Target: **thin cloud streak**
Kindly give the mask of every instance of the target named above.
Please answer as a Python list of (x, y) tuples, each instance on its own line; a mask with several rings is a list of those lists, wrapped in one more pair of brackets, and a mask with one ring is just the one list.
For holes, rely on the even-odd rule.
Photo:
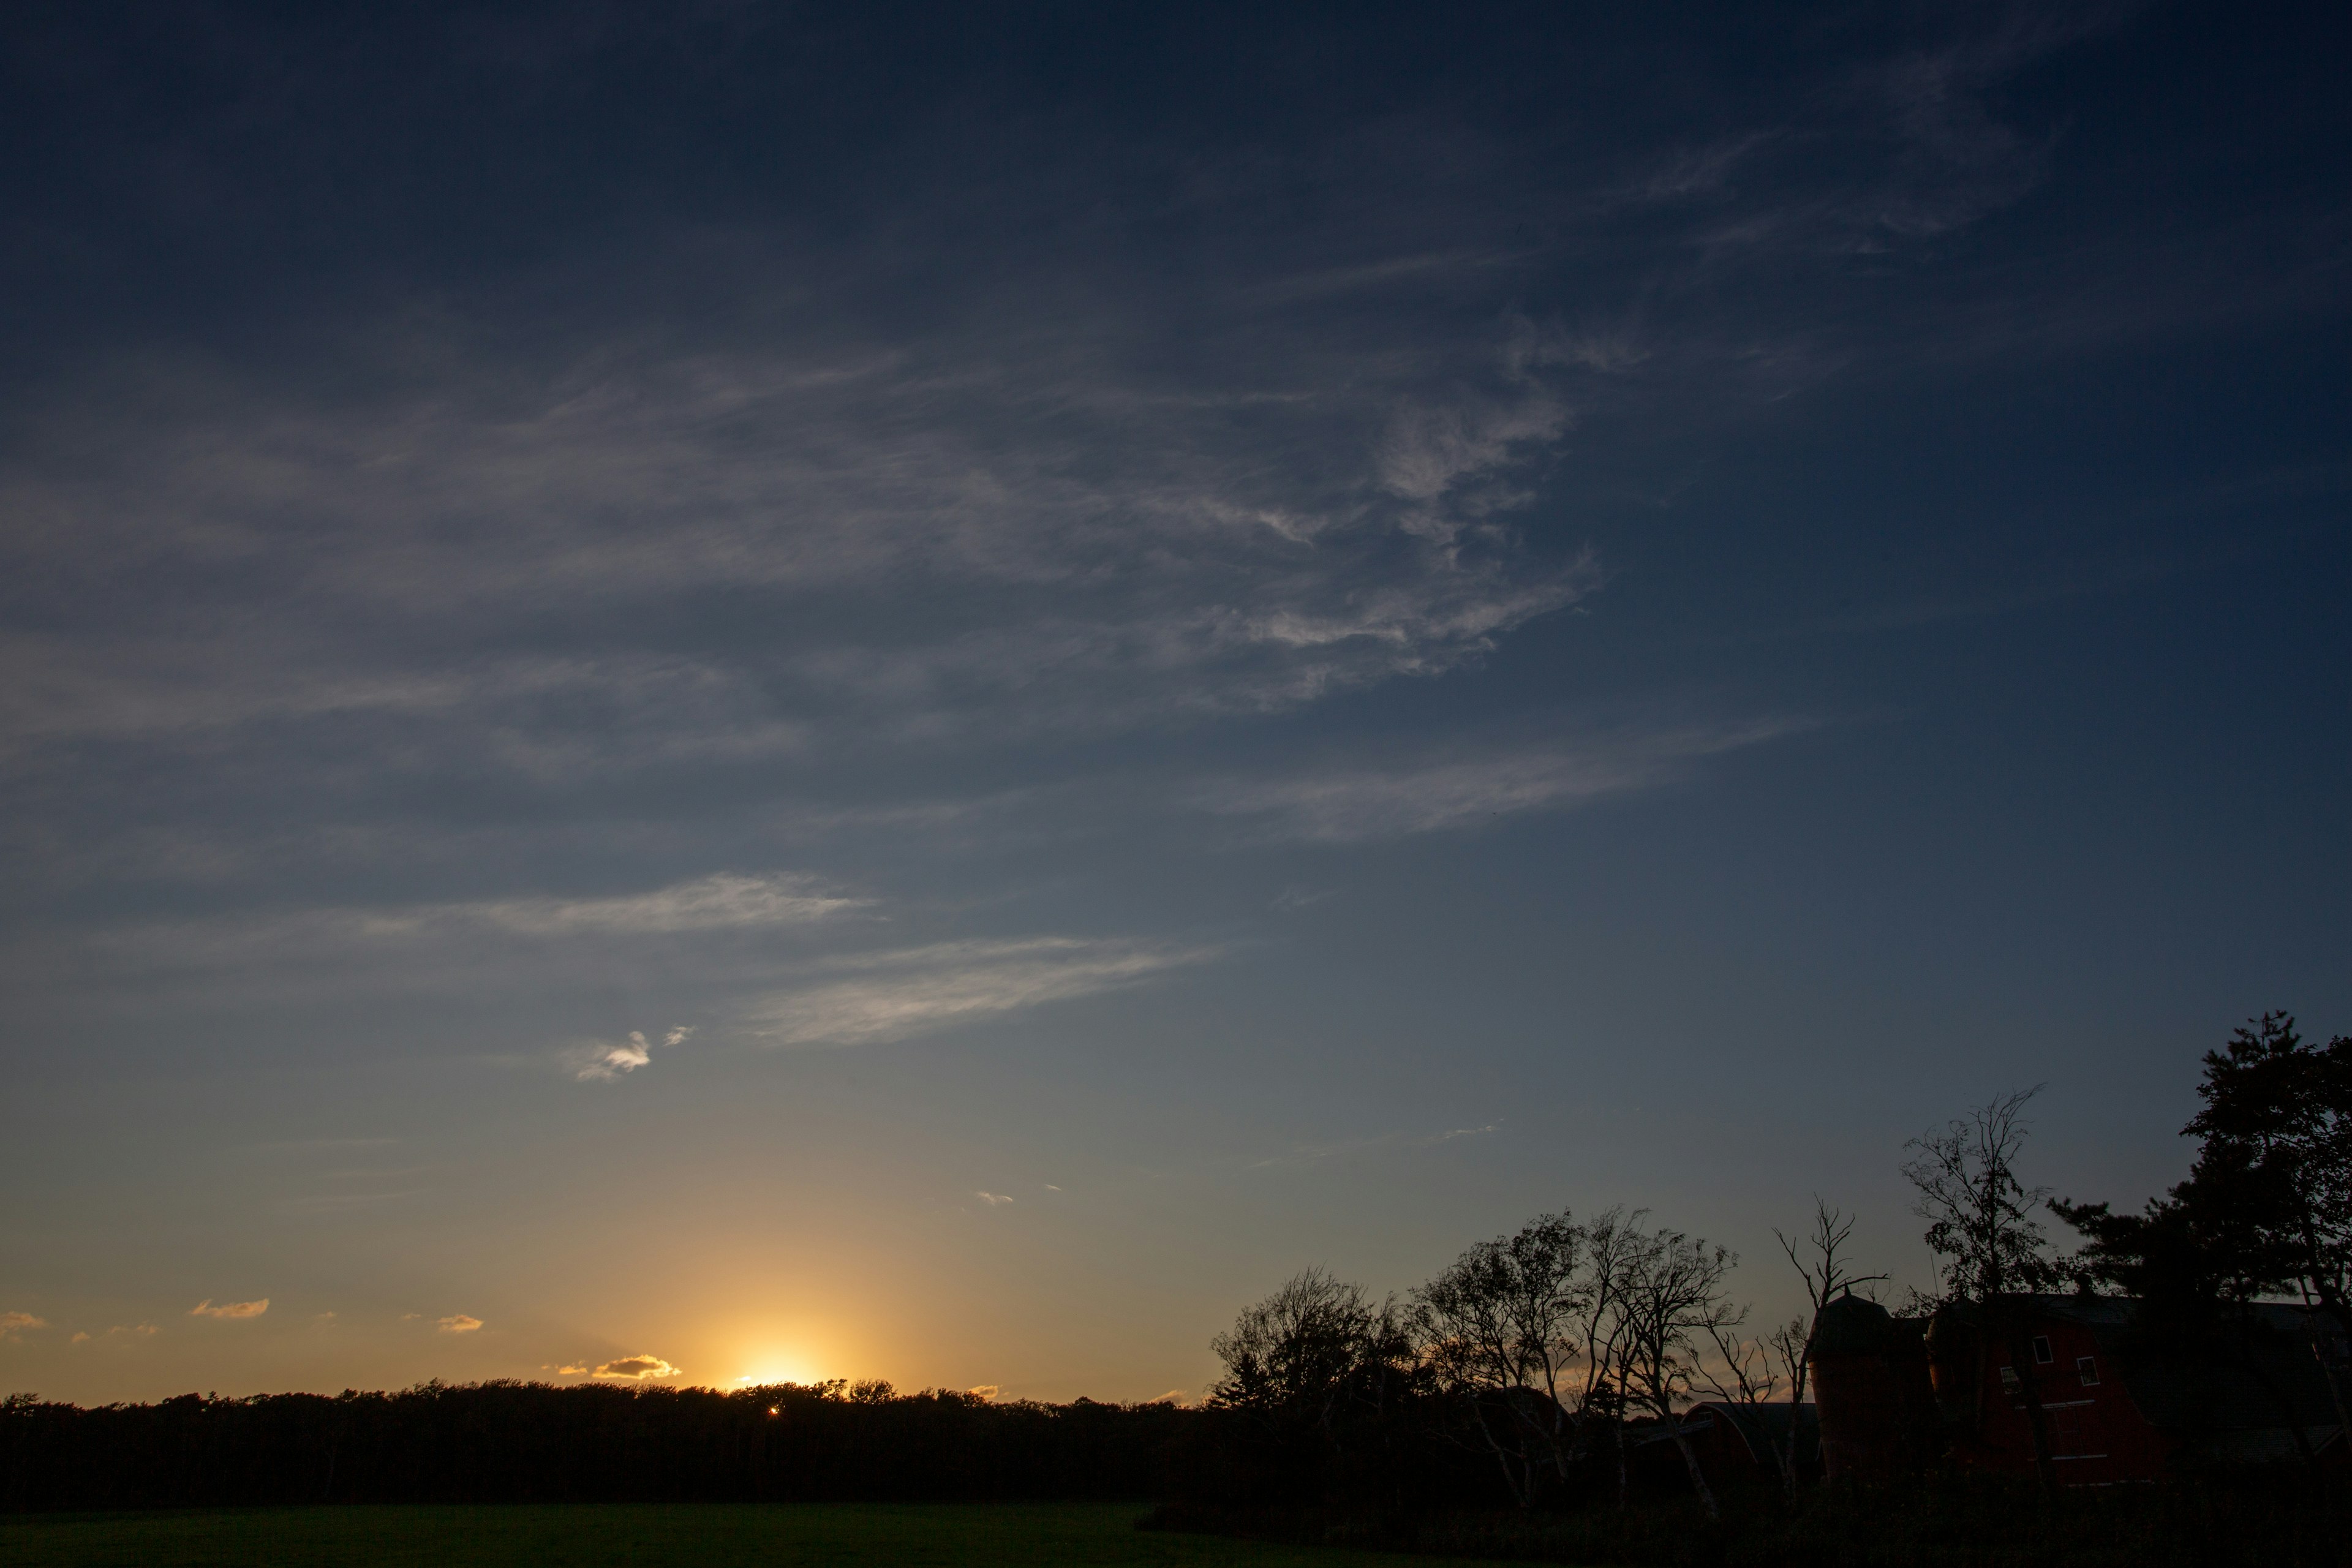
[(164, 994), (217, 992), (257, 984), (288, 998), (311, 991), (374, 984), (409, 988), (448, 984), (509, 965), (520, 956), (557, 949), (638, 952), (646, 943), (734, 947), (784, 932), (812, 930), (871, 907), (873, 900), (830, 891), (814, 879), (780, 872), (759, 877), (722, 872), (637, 894), (571, 899), (539, 897), (423, 904), (314, 908), (288, 912), (139, 922), (102, 929), (58, 944), (38, 957), (42, 963), (90, 968)]
[(1194, 794), (1194, 808), (1223, 816), (1255, 820), (1255, 839), (1349, 843), (1468, 827), (1508, 816), (1565, 808), (1664, 784), (1699, 759), (1762, 743), (1813, 727), (1797, 720), (1760, 720), (1748, 722), (1605, 738), (1573, 745), (1439, 760), (1392, 768), (1362, 768), (1272, 780), (1230, 780)]
[(834, 961), (827, 969), (852, 978), (814, 981), (804, 987), (777, 993), (743, 1009), (740, 1021), (746, 1033), (766, 1044), (786, 1047), (843, 1047), (888, 1042), (952, 1026), (1134, 985), (1218, 955), (1220, 949), (1172, 947), (1118, 941), (1045, 937), (956, 942)]

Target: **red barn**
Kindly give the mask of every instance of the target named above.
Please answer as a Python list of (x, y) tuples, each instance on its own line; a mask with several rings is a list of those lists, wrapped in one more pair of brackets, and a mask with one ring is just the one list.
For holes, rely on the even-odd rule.
[(2313, 1459), (2332, 1468), (2352, 1468), (2344, 1402), (2352, 1395), (2344, 1331), (2321, 1310), (2275, 1302), (2251, 1306), (2204, 1354), (2194, 1358), (2136, 1355), (2131, 1331), (2139, 1305), (2127, 1298), (2036, 1296), (2009, 1299), (2017, 1331), (1983, 1332), (1980, 1310), (1967, 1303), (1939, 1310), (1931, 1320), (1896, 1319), (1877, 1305), (1849, 1296), (1822, 1310), (1810, 1351), (1828, 1475), (1872, 1477), (1913, 1468), (1937, 1450), (1966, 1468), (2030, 1472), (2036, 1463), (2027, 1396), (2038, 1397), (2059, 1479), (2068, 1485), (2113, 1484), (2220, 1464)]
[(2334, 1468), (2348, 1463), (2342, 1399), (2347, 1394), (2342, 1335), (2325, 1313), (2289, 1304), (2253, 1304), (2207, 1356), (2158, 1361), (2133, 1352), (2130, 1331), (2138, 1304), (2128, 1298), (2030, 1297), (2019, 1301), (2025, 1364), (2020, 1367), (2003, 1336), (1980, 1336), (1972, 1308), (1947, 1308), (1930, 1322), (1927, 1336), (1935, 1394), (1947, 1420), (1953, 1458), (1970, 1468), (2030, 1471), (2035, 1461), (2027, 1398), (2029, 1387), (2042, 1404), (2053, 1461), (2067, 1484), (2090, 1485), (2151, 1479), (2169, 1471), (2207, 1465), (2299, 1459), (2304, 1452)]

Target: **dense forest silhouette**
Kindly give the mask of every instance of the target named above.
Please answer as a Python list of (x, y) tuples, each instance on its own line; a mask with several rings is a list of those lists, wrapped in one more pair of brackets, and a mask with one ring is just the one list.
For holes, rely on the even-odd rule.
[(1142, 1498), (1156, 1489), (1159, 1460), (1184, 1414), (1172, 1405), (995, 1403), (949, 1390), (899, 1395), (885, 1384), (785, 1384), (733, 1391), (606, 1384), (564, 1386), (505, 1381), (456, 1386), (430, 1384), (397, 1393), (290, 1394), (227, 1398), (199, 1395), (89, 1409), (13, 1395), (0, 1410), (0, 1506), (16, 1510), (376, 1502), (773, 1501)]

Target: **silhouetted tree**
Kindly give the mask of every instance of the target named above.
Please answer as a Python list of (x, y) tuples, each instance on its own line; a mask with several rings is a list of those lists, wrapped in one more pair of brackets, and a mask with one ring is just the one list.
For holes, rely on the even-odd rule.
[(1745, 1313), (1731, 1305), (1721, 1286), (1737, 1258), (1727, 1249), (1666, 1229), (1637, 1239), (1626, 1251), (1622, 1280), (1622, 1330), (1618, 1351), (1621, 1384), (1628, 1403), (1654, 1415), (1670, 1434), (1685, 1461), (1696, 1495), (1711, 1519), (1720, 1517), (1719, 1507), (1675, 1407), (1690, 1392), (1701, 1341), (1734, 1330)]
[(1785, 1389), (1790, 1413), (1787, 1431), (1772, 1447), (1786, 1501), (1793, 1508), (1797, 1500), (1799, 1476), (1800, 1414), (1809, 1383), (1812, 1325), (1829, 1301), (1860, 1285), (1885, 1279), (1885, 1275), (1853, 1275), (1843, 1256), (1856, 1221), (1817, 1197), (1812, 1226), (1801, 1243), (1776, 1228), (1773, 1234), (1805, 1285), (1810, 1307), (1806, 1315), (1770, 1329), (1755, 1352), (1763, 1362), (1762, 1388), (1750, 1394), (1754, 1384), (1742, 1359), (1734, 1386), (1740, 1394), (1759, 1403), (1771, 1398), (1775, 1384)]
[(1579, 1437), (1563, 1398), (1590, 1347), (1580, 1330), (1596, 1286), (1584, 1268), (1586, 1231), (1564, 1211), (1534, 1218), (1515, 1234), (1474, 1246), (1437, 1278), (1414, 1290), (1411, 1321), (1425, 1363), (1479, 1446), (1495, 1459), (1514, 1499), (1523, 1509), (1535, 1502), (1547, 1477), (1564, 1481)]
[(1902, 1169), (1917, 1194), (1914, 1213), (1930, 1222), (1924, 1239), (1939, 1259), (1938, 1304), (1974, 1303), (1978, 1310), (1980, 1387), (1988, 1338), (2005, 1345), (2026, 1410), (2039, 1481), (2046, 1493), (2055, 1490), (2057, 1478), (2031, 1347), (2025, 1297), (2052, 1289), (2063, 1279), (2035, 1213), (2050, 1196), (2049, 1188), (2026, 1188), (2015, 1173), (2028, 1131), (2024, 1110), (2038, 1088), (2003, 1095), (1906, 1145), (1915, 1155)]
[(2347, 1398), (2326, 1342), (2343, 1332), (2352, 1154), (2352, 1040), (2339, 1037), (2322, 1048), (2302, 1039), (2290, 1015), (2271, 1012), (2235, 1031), (2224, 1049), (2204, 1057), (2203, 1109), (2181, 1131), (2201, 1141), (2190, 1176), (2137, 1215), (2115, 1215), (2107, 1203), (2053, 1202), (2050, 1207), (2086, 1239), (2074, 1264), (2084, 1285), (2109, 1284), (2140, 1301), (2128, 1341), (2136, 1356), (2186, 1365), (2225, 1364), (2269, 1394), (2306, 1465), (2317, 1464), (2287, 1391), (2265, 1373), (2253, 1347), (2268, 1331), (2251, 1308), (2264, 1298), (2297, 1297), (2326, 1313), (2311, 1318), (2311, 1345), (2342, 1422)]
[(2337, 1036), (2323, 1047), (2301, 1038), (2292, 1016), (2275, 1011), (2235, 1030), (2223, 1050), (2208, 1053), (2200, 1094), (2205, 1106), (2183, 1131), (2202, 1142), (2188, 1186), (2225, 1188), (2249, 1252), (2260, 1252), (2268, 1269), (2344, 1320), (2352, 1269), (2352, 1037)]
[(1409, 1342), (1392, 1300), (1375, 1304), (1362, 1286), (1339, 1279), (1319, 1267), (1311, 1267), (1240, 1314), (1232, 1329), (1213, 1338), (1212, 1348), (1224, 1364), (1226, 1374), (1211, 1391), (1211, 1402), (1218, 1406), (1254, 1412), (1269, 1419), (1309, 1425), (1329, 1434), (1350, 1402), (1381, 1401), (1399, 1367), (1410, 1355)]

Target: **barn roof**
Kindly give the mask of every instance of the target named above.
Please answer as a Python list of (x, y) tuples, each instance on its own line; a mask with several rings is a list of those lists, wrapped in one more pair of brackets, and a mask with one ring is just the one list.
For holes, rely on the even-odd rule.
[(1787, 1439), (1792, 1419), (1797, 1425), (1799, 1464), (1809, 1466), (1819, 1462), (1820, 1424), (1817, 1405), (1809, 1402), (1792, 1407), (1786, 1402), (1744, 1404), (1727, 1401), (1705, 1401), (1683, 1414), (1686, 1426), (1694, 1416), (1709, 1415), (1722, 1420), (1745, 1444), (1752, 1458), (1759, 1464), (1772, 1464), (1772, 1450)]

